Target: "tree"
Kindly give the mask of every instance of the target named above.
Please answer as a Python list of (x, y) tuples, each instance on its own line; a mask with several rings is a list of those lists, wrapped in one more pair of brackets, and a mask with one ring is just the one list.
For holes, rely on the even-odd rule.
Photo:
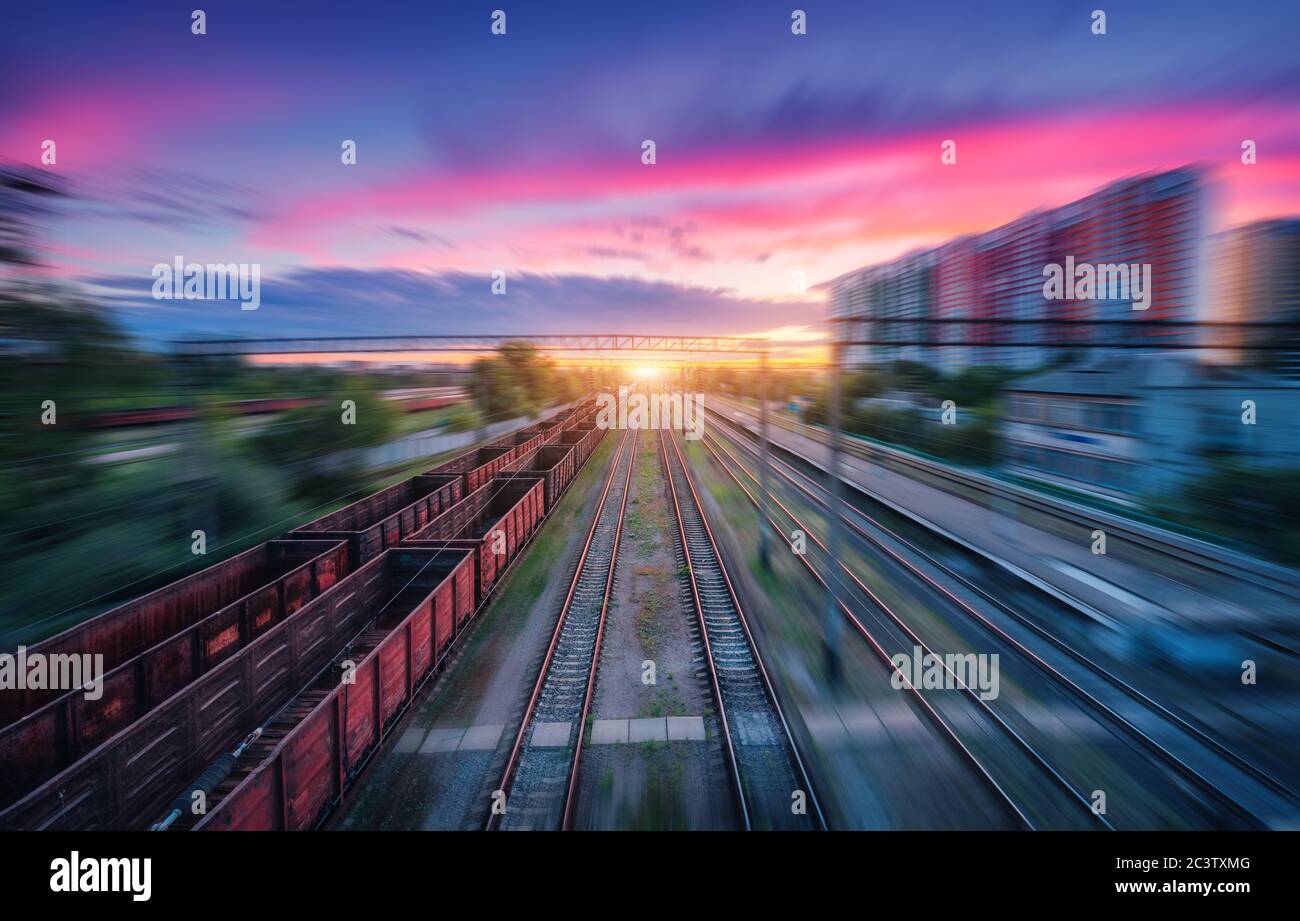
[(952, 397), (966, 406), (986, 406), (994, 402), (1014, 374), (1002, 368), (983, 366), (968, 366), (953, 376), (945, 383), (944, 389), (958, 396)]
[(297, 496), (315, 499), (331, 499), (347, 493), (360, 483), (365, 472), (361, 460), (362, 449), (382, 444), (393, 437), (398, 427), (396, 409), (365, 382), (341, 376), (332, 393), (312, 405), (289, 411), (256, 439), (257, 452), (265, 459), (279, 466), (295, 485)]
[(867, 367), (847, 375), (844, 387), (844, 398), (850, 402), (868, 398), (876, 397), (888, 389), (889, 381), (888, 377), (878, 369)]
[(469, 389), (483, 421), (493, 422), (519, 414), (526, 404), (526, 397), (522, 388), (518, 386), (507, 365), (497, 357), (478, 359), (472, 367)]
[(921, 393), (935, 394), (937, 386), (942, 379), (941, 372), (927, 365), (915, 361), (903, 360), (894, 363), (890, 370), (890, 375), (896, 388), (907, 391)]
[(474, 407), (466, 403), (461, 403), (449, 408), (445, 417), (445, 426), (449, 432), (473, 431), (480, 426), (480, 414)]
[(493, 422), (516, 416), (534, 417), (546, 406), (559, 402), (570, 402), (585, 393), (585, 387), (573, 372), (557, 368), (553, 362), (542, 355), (534, 344), (523, 340), (504, 342), (493, 356), (480, 359), (472, 365), (469, 390), (484, 421)]

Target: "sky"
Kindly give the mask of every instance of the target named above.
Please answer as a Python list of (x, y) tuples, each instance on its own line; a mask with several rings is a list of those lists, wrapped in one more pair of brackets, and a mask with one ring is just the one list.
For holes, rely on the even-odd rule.
[[(6, 3), (0, 14), (0, 160), (39, 164), (44, 139), (57, 142), (56, 171), (75, 193), (48, 233), (50, 271), (88, 290), (146, 340), (198, 334), (254, 336), (432, 333), (623, 332), (815, 336), (825, 320), (823, 282), (851, 269), (1071, 200), (1122, 176), (1196, 162), (1213, 177), (1212, 227), (1300, 212), (1300, 4), (1199, 2), (829, 2), (800, 0), (808, 33), (791, 34), (792, 3), (396, 2), (206, 2), (206, 35), (191, 34), (191, 11), (202, 2), (46, 2)], [(262, 274), (261, 308), (248, 312), (226, 303), (153, 300), (151, 268), (180, 256), (187, 261), (258, 263)], [(1258, 163), (1240, 164), (1241, 141), (1257, 143)], [(1092, 34), (1092, 9), (1106, 11), (1106, 35)], [(941, 164), (941, 143), (956, 141), (957, 163)], [(356, 141), (356, 164), (341, 163), (341, 143)], [(506, 13), (506, 35), (492, 35), (492, 11)], [(492, 271), (505, 272), (506, 294), (490, 293)], [(641, 161), (646, 139), (655, 141), (655, 164)]]

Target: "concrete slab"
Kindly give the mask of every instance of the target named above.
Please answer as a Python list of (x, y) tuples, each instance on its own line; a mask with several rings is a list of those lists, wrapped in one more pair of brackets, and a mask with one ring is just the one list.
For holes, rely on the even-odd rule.
[(910, 709), (905, 702), (891, 705), (877, 705), (874, 712), (890, 736), (904, 740), (921, 732), (927, 734), (929, 729), (928, 725), (923, 724), (922, 718)]
[(612, 719), (610, 720), (595, 720), (592, 725), (591, 744), (602, 744), (625, 743), (629, 741), (628, 719)]
[(450, 752), (455, 750), (465, 732), (464, 728), (435, 728), (430, 730), (424, 743), (420, 749), (420, 753), (425, 754)]
[(569, 745), (572, 723), (567, 722), (548, 722), (535, 724), (532, 735), (531, 744), (538, 747), (563, 747)]
[(496, 749), (504, 729), (504, 725), (486, 724), (471, 727), (467, 729), (458, 747), (457, 751), (479, 751)]
[(732, 716), (731, 721), (738, 744), (758, 746), (773, 745), (778, 743), (778, 736), (773, 726), (764, 712), (737, 712)]
[(419, 749), (428, 730), (423, 727), (412, 727), (405, 730), (394, 746), (394, 751), (401, 753), (414, 753)]
[(873, 744), (882, 738), (888, 736), (884, 725), (879, 717), (871, 707), (864, 705), (846, 707), (839, 711), (845, 728), (854, 740), (862, 744)]
[(629, 742), (667, 741), (667, 733), (666, 722), (664, 718), (629, 719)]
[(702, 716), (691, 716), (687, 717), (666, 717), (667, 738), (671, 741), (704, 741), (706, 737), (705, 725)]

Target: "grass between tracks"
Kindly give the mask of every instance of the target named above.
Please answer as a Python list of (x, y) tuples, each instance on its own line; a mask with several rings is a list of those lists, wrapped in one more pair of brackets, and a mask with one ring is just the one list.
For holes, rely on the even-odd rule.
[(608, 471), (609, 462), (618, 439), (614, 434), (603, 439), (551, 514), (522, 558), (516, 562), (514, 571), (490, 607), (499, 619), (515, 622), (516, 627), (522, 625), (524, 619), (513, 616), (529, 611), (542, 595), (549, 582), (561, 576), (557, 571), (568, 546), (567, 536), (581, 530), (584, 539), (589, 522), (582, 521), (582, 513), (592, 489), (599, 490)]

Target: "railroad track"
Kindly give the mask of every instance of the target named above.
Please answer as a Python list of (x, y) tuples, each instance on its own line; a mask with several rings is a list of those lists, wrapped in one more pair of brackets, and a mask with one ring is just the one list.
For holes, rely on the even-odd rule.
[[(1111, 535), (1200, 571), (1242, 580), (1246, 584), (1262, 586), (1291, 603), (1300, 600), (1300, 577), (1295, 570), (1240, 553), (1210, 540), (1161, 528), (1133, 523), (1113, 513), (1083, 506), (1063, 498), (1053, 497), (973, 471), (952, 467), (879, 442), (870, 442), (847, 433), (842, 437), (842, 450), (853, 457), (879, 465), (882, 460), (934, 479), (951, 491), (973, 491), (984, 505), (995, 507), (1001, 500), (1083, 526), (1089, 532), (1100, 525)], [(772, 413), (771, 423), (828, 448), (829, 431)], [(719, 404), (753, 418), (757, 409), (721, 398)], [(711, 406), (708, 412), (726, 419)]]
[[(1039, 825), (1031, 815), (1032, 810), (1013, 796), (1008, 787), (998, 780), (983, 758), (957, 732), (950, 717), (941, 712), (942, 700), (936, 705), (922, 689), (905, 680), (902, 686), (921, 714), (935, 726), (941, 738), (972, 770), (977, 780), (986, 786), (1013, 825), (1024, 830), (1035, 830)], [(841, 598), (838, 603), (840, 613), (857, 634), (868, 644), (876, 659), (892, 678), (896, 670), (890, 654), (877, 636)], [(712, 436), (707, 434), (702, 443), (718, 465), (742, 491), (756, 510), (760, 510), (760, 501), (711, 445)], [(830, 591), (830, 582), (810, 561), (806, 553), (793, 553), (795, 557), (823, 590)], [(775, 532), (780, 534), (793, 552), (794, 546), (774, 519), (768, 514), (767, 520)], [(816, 537), (796, 518), (796, 525), (816, 543)], [(1046, 761), (1030, 746), (1028, 754), (1036, 757), (1040, 766)], [(1068, 787), (1066, 792), (1077, 802), (1077, 793)], [(1022, 737), (1015, 735), (1016, 740), (1022, 747), (1026, 745)]]
[(660, 449), (678, 526), (679, 550), (690, 585), (692, 602), (698, 619), (713, 694), (717, 704), (731, 776), (744, 828), (826, 830), (825, 818), (774, 691), (709, 526), (675, 437), (660, 433)]
[[(1155, 715), (1167, 721), (1276, 797), (1272, 802), (1294, 803), (1294, 795), (1287, 787), (1198, 728), (1132, 687), (935, 557), (928, 554), (846, 502), (849, 514), (839, 513), (852, 535), (874, 550), (879, 551), (950, 607), (963, 612), (998, 644), (1028, 662), (1048, 680), (1105, 723), (1125, 735), (1154, 756), (1168, 770), (1214, 803), (1225, 817), (1251, 828), (1268, 824), (1261, 816), (1244, 807), (1234, 796), (1190, 764), (1188, 754), (1175, 752), (1139, 727), (1129, 715), (1119, 713), (1114, 701), (1104, 701), (1098, 693), (1097, 680), (1148, 708)], [(996, 607), (1076, 662), (1093, 682), (1083, 681), (1077, 668), (1067, 675), (972, 605), (972, 598)], [(789, 483), (824, 515), (830, 514), (823, 485), (777, 458), (772, 467), (782, 481)], [(839, 567), (911, 640), (928, 649), (916, 633), (840, 560)], [(722, 415), (718, 416), (737, 443), (753, 456), (758, 453), (750, 432)], [(773, 495), (776, 505), (801, 527), (797, 517)], [(940, 584), (923, 566), (939, 572), (949, 585)], [(736, 480), (726, 462), (713, 451), (716, 460)], [(743, 465), (723, 447), (733, 463), (743, 470)], [(1240, 778), (1234, 778), (1234, 788), (1239, 788)], [(1056, 773), (1044, 760), (1044, 767)]]
[(590, 708), (607, 609), (621, 540), (628, 492), (635, 461), (637, 434), (623, 434), (558, 621), (497, 790), (486, 830), (566, 829), (570, 826), (586, 720)]

